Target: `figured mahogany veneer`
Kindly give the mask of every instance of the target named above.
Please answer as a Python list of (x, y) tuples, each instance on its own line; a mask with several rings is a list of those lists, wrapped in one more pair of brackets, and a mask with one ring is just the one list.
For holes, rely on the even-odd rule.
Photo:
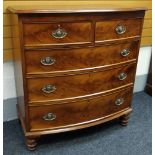
[[(119, 91), (115, 93), (104, 96), (97, 97), (92, 99), (70, 103), (62, 104), (54, 104), (50, 106), (45, 106), (29, 107), (30, 119), (30, 131), (53, 129), (58, 128), (58, 129), (73, 126), (77, 126), (81, 124), (81, 123), (85, 124), (98, 120), (103, 119), (107, 116), (115, 113), (124, 109), (130, 108), (131, 100), (131, 95), (127, 95), (132, 93), (132, 87), (128, 88), (129, 89)], [(52, 112), (55, 116), (56, 114), (56, 118), (51, 122), (52, 121), (45, 121), (43, 118), (44, 114), (45, 115)], [(122, 98), (123, 98), (124, 102), (124, 103), (120, 105), (116, 105), (116, 100)]]
[[(100, 72), (89, 73), (85, 74), (77, 75), (63, 76), (51, 77), (31, 78), (27, 79), (28, 97), (28, 102), (32, 103), (33, 102), (41, 102), (60, 99), (71, 98), (79, 96), (83, 96), (97, 93), (112, 89), (112, 88), (116, 88), (129, 83), (132, 83), (134, 79), (135, 68), (135, 64), (131, 64), (133, 65), (129, 65)], [(54, 92), (50, 93), (44, 93), (42, 90), (43, 87), (50, 84), (56, 87), (56, 89)], [(126, 73), (127, 75), (126, 79), (122, 80), (119, 79), (119, 75), (122, 73)]]
[(35, 8), (26, 9), (20, 8), (9, 8), (10, 14), (12, 21), (12, 31), (14, 51), (13, 53), (14, 57), (15, 74), (17, 94), (17, 108), (19, 116), (25, 136), (27, 148), (33, 151), (36, 147), (38, 138), (42, 135), (57, 133), (85, 128), (106, 122), (114, 119), (119, 118), (122, 125), (127, 125), (130, 112), (132, 111), (131, 104), (133, 88), (142, 29), (145, 8), (120, 8), (102, 9), (105, 7), (91, 8), (86, 8), (80, 9), (76, 7), (62, 9), (61, 7), (48, 9), (42, 8), (36, 9), (36, 5)]
[[(116, 20), (108, 21), (110, 20), (104, 21), (100, 21), (96, 23), (95, 40), (96, 42), (100, 41), (104, 41), (113, 39), (115, 40), (128, 37), (133, 37), (140, 36), (141, 32), (141, 26), (143, 22), (143, 19), (126, 19), (122, 20)], [(120, 25), (125, 26), (126, 30), (123, 34), (117, 34), (115, 29), (116, 29), (117, 25), (118, 26)]]
[[(91, 22), (80, 22), (78, 23), (74, 22), (63, 23), (59, 22), (57, 23), (29, 23), (24, 24), (23, 29), (24, 40), (24, 44), (27, 46), (31, 46), (35, 45), (36, 47), (39, 43), (39, 45), (58, 44), (64, 44), (69, 43), (67, 44), (82, 43), (91, 43), (93, 38), (91, 24)], [(63, 30), (67, 33), (66, 37), (60, 39), (52, 37), (52, 32), (53, 32), (59, 28), (59, 27), (64, 29)]]
[[(97, 47), (81, 48), (69, 49), (71, 48), (63, 49), (59, 49), (39, 50), (29, 50), (25, 51), (26, 63), (26, 70), (27, 74), (41, 74), (51, 72), (51, 73), (55, 72), (74, 70), (81, 70), (87, 68), (91, 68), (103, 66), (108, 65), (112, 65), (129, 61), (135, 61), (137, 57), (138, 51), (139, 41), (132, 41), (134, 42), (123, 43), (121, 44), (105, 45)], [(55, 60), (54, 64), (50, 65), (43, 65), (41, 62), (42, 59), (48, 57), (49, 57)], [(124, 49), (128, 49), (130, 53), (129, 54), (129, 55), (125, 57), (121, 53)]]

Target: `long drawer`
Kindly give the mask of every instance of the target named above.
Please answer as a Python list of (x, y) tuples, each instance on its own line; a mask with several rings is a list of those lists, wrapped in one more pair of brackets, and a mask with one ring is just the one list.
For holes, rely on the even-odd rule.
[(28, 101), (32, 103), (35, 102), (45, 102), (51, 100), (56, 100), (60, 99), (73, 98), (79, 96), (83, 96), (101, 92), (122, 86), (126, 84), (133, 83), (134, 79), (135, 69), (136, 68), (135, 63), (129, 65), (123, 66), (116, 68), (99, 72), (94, 72), (85, 74), (77, 75), (62, 76), (52, 77), (31, 78), (28, 78), (27, 81), (28, 97)]
[(26, 63), (26, 70), (27, 74), (38, 74), (55, 72), (73, 70), (80, 70), (85, 69), (102, 66), (111, 65), (128, 61), (134, 59), (136, 59), (138, 53), (138, 49), (139, 41), (133, 41), (133, 42), (118, 44), (104, 45), (104, 46), (88, 48), (68, 49), (64, 49), (36, 50), (31, 50), (25, 51)]
[(92, 39), (93, 35), (91, 22), (86, 21), (82, 22), (67, 22), (49, 23), (38, 22), (32, 23), (25, 23), (23, 27), (24, 39), (24, 44), (27, 46), (35, 46), (50, 45), (77, 44), (91, 43), (93, 38)]
[(41, 106), (29, 107), (30, 128), (31, 131), (40, 130), (53, 129), (58, 128), (69, 127), (73, 126), (80, 125), (80, 123), (84, 124), (97, 121), (97, 119), (101, 119), (105, 117), (105, 116), (108, 117), (108, 115), (112, 115), (114, 113), (130, 107), (131, 98), (132, 94), (132, 88), (128, 88), (128, 89), (113, 93), (106, 96), (100, 96), (100, 97), (87, 100), (73, 103), (60, 104), (56, 104), (47, 106)]

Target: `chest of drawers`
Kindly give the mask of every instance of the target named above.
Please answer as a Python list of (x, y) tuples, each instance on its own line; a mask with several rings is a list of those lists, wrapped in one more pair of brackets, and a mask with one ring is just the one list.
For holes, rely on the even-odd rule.
[(13, 51), (14, 59), (17, 96), (18, 101), (17, 108), (19, 116), (25, 136), (27, 146), (30, 150), (34, 150), (37, 144), (37, 139), (42, 135), (51, 134), (85, 128), (106, 122), (119, 117), (121, 125), (127, 125), (130, 112), (132, 111), (131, 105), (134, 81), (141, 36), (143, 21), (145, 10), (144, 8), (121, 9), (115, 8), (111, 9), (97, 8), (70, 8), (64, 9), (60, 8), (36, 9), (26, 9), (26, 7), (20, 8), (7, 8), (11, 13), (13, 42), (14, 52)]

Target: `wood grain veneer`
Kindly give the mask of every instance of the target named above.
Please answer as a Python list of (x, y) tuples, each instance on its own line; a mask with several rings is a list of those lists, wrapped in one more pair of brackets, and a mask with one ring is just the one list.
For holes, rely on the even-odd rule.
[[(32, 103), (32, 102), (53, 100), (55, 99), (59, 99), (70, 98), (78, 96), (83, 96), (97, 93), (112, 89), (112, 88), (116, 88), (122, 85), (125, 85), (133, 82), (134, 78), (135, 66), (135, 62), (134, 64), (121, 67), (113, 69), (102, 71), (104, 72), (98, 72), (86, 74), (78, 75), (63, 76), (55, 77), (50, 78), (50, 77), (35, 78), (31, 78), (27, 79), (27, 81), (28, 87), (27, 85), (28, 93), (28, 102)], [(45, 86), (49, 84), (54, 85), (57, 89), (53, 92), (48, 94), (43, 92), (42, 89)], [(123, 80), (119, 80), (118, 76), (122, 73), (126, 73), (127, 74), (127, 78)]]
[[(115, 64), (133, 60), (133, 61), (137, 59), (139, 41), (132, 41), (134, 42), (129, 42), (120, 44), (106, 45), (95, 47), (79, 48), (71, 49), (73, 48), (59, 49), (55, 49), (31, 50), (27, 50), (25, 51), (26, 63), (26, 70), (27, 74), (43, 74), (47, 73), (64, 71), (73, 70), (83, 69), (96, 67)], [(41, 63), (41, 59), (48, 57), (49, 57), (55, 60), (55, 63), (52, 65), (46, 66)], [(122, 56), (121, 53), (123, 49), (127, 49), (131, 52), (130, 53), (127, 57)]]
[[(27, 46), (31, 46), (35, 45), (36, 47), (39, 43), (39, 45), (54, 44), (64, 44), (69, 43), (67, 44), (72, 44), (77, 43), (75, 44), (82, 43), (91, 43), (93, 38), (93, 34), (91, 22), (81, 22), (73, 23), (71, 22), (67, 23), (63, 23), (59, 22), (57, 23), (36, 23), (24, 24), (23, 28), (24, 36), (24, 44)], [(67, 33), (66, 37), (65, 37), (61, 39), (54, 38), (51, 33), (58, 29), (58, 26), (62, 27), (66, 32)]]
[[(132, 94), (132, 87), (129, 88), (125, 90), (127, 91), (122, 90), (118, 92), (104, 96), (102, 96), (95, 98), (87, 100), (72, 103), (68, 103), (59, 105), (60, 104), (55, 104), (51, 106), (45, 106), (29, 107), (30, 115), (30, 131), (43, 130), (59, 128), (63, 128), (71, 126), (75, 126), (79, 124), (83, 124), (95, 121), (96, 119), (100, 119), (108, 116), (109, 115), (122, 110), (126, 108), (130, 108), (131, 104), (131, 96), (127, 94)], [(56, 115), (56, 119), (52, 122), (48, 121), (44, 121), (43, 116), (47, 114), (47, 113), (51, 112), (55, 114)], [(125, 103), (119, 106), (116, 105), (115, 102), (118, 98), (123, 98)]]
[[(143, 19), (125, 19), (123, 20), (116, 20), (108, 21), (110, 20), (105, 21), (101, 21), (96, 23), (95, 39), (97, 41), (95, 42), (108, 40), (114, 39), (118, 39), (122, 38), (131, 37), (139, 36), (141, 33), (141, 26), (143, 22)], [(118, 25), (122, 25), (126, 27), (126, 32), (122, 34), (117, 34), (115, 30), (117, 26), (120, 26)]]
[[(131, 104), (136, 68), (145, 10), (144, 8), (103, 8), (102, 6), (99, 8), (65, 8), (49, 9), (49, 7), (45, 8), (31, 8), (27, 9), (19, 8), (7, 8), (11, 15), (12, 23), (14, 23), (12, 30), (14, 53), (14, 57), (16, 85), (18, 100), (17, 108), (19, 116), (25, 136), (28, 149), (33, 150), (36, 148), (38, 138), (42, 135), (62, 132), (80, 129), (103, 123), (113, 119), (120, 118), (121, 125), (127, 125), (130, 113), (132, 110)], [(125, 32), (118, 34), (115, 27), (121, 26), (120, 32), (124, 26)], [(124, 51), (123, 56), (121, 51)]]

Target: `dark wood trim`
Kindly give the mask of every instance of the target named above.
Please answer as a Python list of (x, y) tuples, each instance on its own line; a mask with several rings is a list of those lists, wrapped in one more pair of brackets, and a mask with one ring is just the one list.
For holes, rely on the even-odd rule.
[(46, 21), (40, 22), (42, 21), (24, 21), (23, 19), (23, 24), (60, 24), (65, 22), (66, 23), (83, 23), (87, 22), (92, 23), (92, 20), (91, 19), (87, 20), (89, 19), (85, 19), (81, 20), (83, 19), (78, 20), (72, 19), (73, 20), (69, 20), (61, 21), (62, 20), (58, 21), (59, 20), (53, 21)]
[[(73, 19), (61, 20), (54, 20), (54, 19), (51, 21), (36, 21), (38, 20), (34, 21), (27, 21), (26, 19), (26, 22), (23, 18), (23, 24), (50, 24), (65, 23), (63, 22), (68, 23), (76, 23), (91, 22), (101, 22), (104, 20), (102, 19), (96, 19), (94, 20), (92, 16), (90, 19), (85, 18), (83, 19), (75, 19), (77, 20)], [(127, 17), (121, 19), (141, 19), (144, 17), (140, 17), (132, 18), (134, 17), (130, 18), (125, 18)], [(119, 19), (106, 19), (106, 21), (116, 21)]]

